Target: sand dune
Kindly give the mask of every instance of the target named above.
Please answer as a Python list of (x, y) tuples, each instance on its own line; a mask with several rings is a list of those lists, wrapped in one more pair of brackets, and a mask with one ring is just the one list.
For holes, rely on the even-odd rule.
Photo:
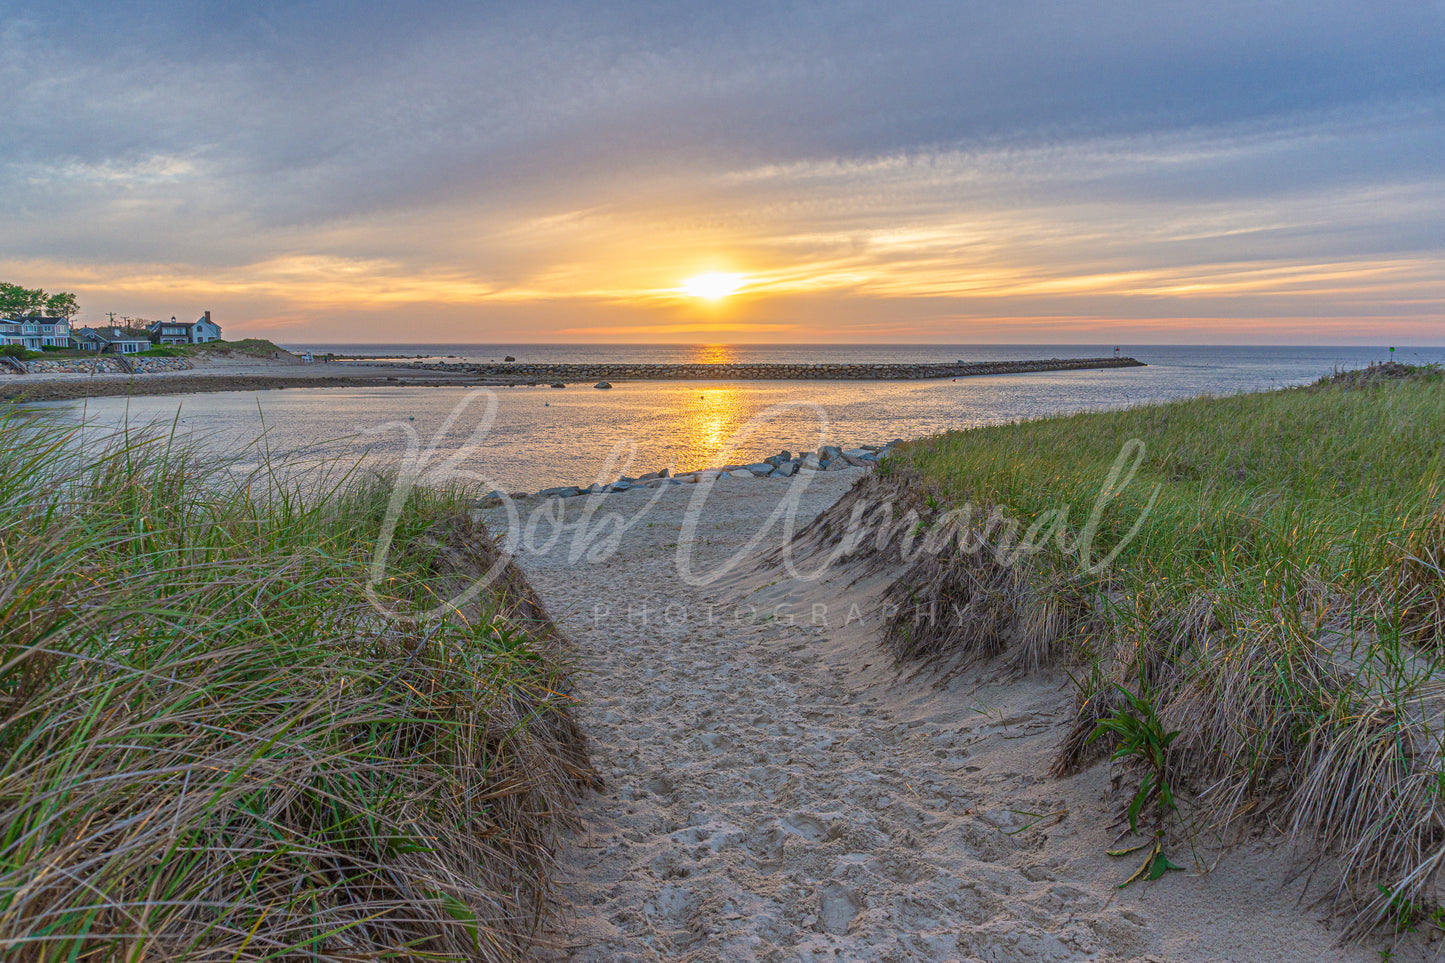
[[(1198, 856), (1213, 872), (1198, 873), (1188, 852), (1174, 854), (1191, 870), (1118, 890), (1134, 864), (1109, 858), (1120, 804), (1105, 764), (1063, 781), (1044, 774), (1070, 707), (1063, 677), (1010, 681), (979, 670), (938, 687), (929, 679), (898, 679), (879, 647), (877, 600), (888, 574), (859, 581), (845, 568), (821, 583), (790, 581), (781, 571), (747, 566), (711, 588), (693, 589), (678, 576), (673, 552), (692, 486), (665, 489), (646, 517), (622, 537), (622, 552), (603, 564), (569, 560), (586, 503), (567, 503), (568, 529), (547, 552), (520, 554), (525, 572), (580, 650), (582, 715), (608, 789), (583, 804), (584, 829), (564, 841), (564, 947), (544, 956), (571, 960), (1153, 960), (1380, 960), (1376, 947), (1338, 946), (1319, 892), (1308, 893), (1288, 853), (1255, 839), (1227, 849), (1201, 836)], [(697, 539), (701, 557), (718, 561), (746, 545), (787, 484), (723, 480), (708, 501)], [(815, 477), (802, 503), (801, 523), (828, 505), (858, 476), (851, 471)], [(605, 498), (601, 512), (639, 512), (648, 498), (631, 493)], [(1394, 959), (1430, 957), (1428, 945), (1398, 945)]]

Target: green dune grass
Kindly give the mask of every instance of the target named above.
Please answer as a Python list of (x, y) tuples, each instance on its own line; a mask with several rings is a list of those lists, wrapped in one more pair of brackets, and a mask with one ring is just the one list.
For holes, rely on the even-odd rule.
[[(1067, 666), (1078, 692), (1077, 716), (1054, 767), (1062, 775), (1101, 756), (1110, 740), (1088, 740), (1103, 721), (1134, 714), (1141, 697), (1156, 711), (1162, 730), (1178, 731), (1160, 769), (1171, 785), (1190, 787), (1189, 818), (1218, 828), (1259, 816), (1339, 858), (1339, 896), (1355, 905), (1355, 929), (1439, 904), (1436, 875), (1445, 857), (1445, 673), (1441, 663), (1445, 632), (1445, 378), (1438, 369), (1391, 365), (1331, 378), (1306, 388), (1186, 401), (950, 433), (905, 447), (877, 484), (898, 496), (888, 512), (905, 515), (915, 535), (953, 549), (917, 558), (893, 594), (902, 606), (887, 635), (898, 656), (947, 668), (976, 657), (1006, 657), (1021, 671), (1052, 663)], [(970, 531), (997, 551), (1031, 531), (1040, 552), (963, 552)], [(1086, 561), (1079, 550), (1092, 515), (1096, 530)], [(961, 617), (923, 619), (941, 603)]]
[[(268, 472), (237, 479), (165, 439), (119, 438), (99, 452), (67, 432), (10, 418), (0, 426), (0, 953), (6, 960), (516, 959), (545, 917), (553, 826), (590, 774), (582, 739), (569, 717), (564, 657), (549, 621), (513, 569), (476, 604), (425, 623), (381, 616), (362, 590), (389, 493), (384, 479), (341, 476), (328, 490), (305, 491)], [(400, 519), (381, 600), (402, 609), (432, 606), (496, 557), (490, 538), (469, 519), (459, 494), (422, 491), (412, 497)]]
[(253, 338), (230, 341), (224, 340), (179, 346), (184, 354), (200, 356), (210, 353), (235, 353), (247, 355), (262, 359), (269, 359), (276, 355), (289, 356), (291, 353), (266, 339)]

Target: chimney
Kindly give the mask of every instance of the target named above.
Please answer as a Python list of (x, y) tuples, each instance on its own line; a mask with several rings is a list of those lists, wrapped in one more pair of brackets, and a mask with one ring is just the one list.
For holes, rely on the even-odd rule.
[(204, 319), (207, 323), (211, 323), (211, 311), (207, 309), (204, 313)]

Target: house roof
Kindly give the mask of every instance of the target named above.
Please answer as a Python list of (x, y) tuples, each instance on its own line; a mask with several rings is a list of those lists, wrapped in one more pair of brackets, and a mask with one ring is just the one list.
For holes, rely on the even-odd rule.
[(19, 316), (0, 319), (5, 323), (32, 323), (52, 325), (62, 323), (66, 323), (66, 319), (61, 317)]
[[(163, 327), (170, 328), (179, 328), (190, 329), (209, 320), (203, 317), (195, 321), (185, 322), (175, 320), (163, 321), (156, 321), (147, 326), (147, 330), (154, 331)], [(219, 324), (213, 321), (209, 321), (211, 325), (219, 329)]]
[(78, 337), (84, 337), (88, 335), (92, 335), (105, 342), (146, 341), (146, 337), (126, 332), (119, 328), (112, 327), (96, 328), (84, 327), (78, 333)]

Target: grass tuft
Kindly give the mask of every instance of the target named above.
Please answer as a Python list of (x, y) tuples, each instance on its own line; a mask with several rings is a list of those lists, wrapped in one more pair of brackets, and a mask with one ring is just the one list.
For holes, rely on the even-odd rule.
[[(1152, 783), (1191, 789), (1192, 804), (1224, 827), (1245, 818), (1267, 818), (1339, 860), (1339, 897), (1354, 907), (1354, 934), (1386, 919), (1396, 905), (1441, 906), (1439, 871), (1445, 860), (1445, 670), (1445, 448), (1445, 377), (1438, 368), (1391, 364), (1331, 376), (1305, 388), (1185, 401), (951, 433), (899, 448), (893, 465), (853, 491), (839, 509), (857, 512), (866, 530), (854, 554), (908, 561), (891, 595), (898, 612), (886, 630), (894, 654), (950, 672), (971, 659), (1000, 657), (1022, 672), (1053, 663), (1068, 665), (1077, 689), (1077, 713), (1054, 762), (1059, 775), (1100, 759), (1105, 751), (1089, 737), (1147, 694), (1159, 733), (1179, 733), (1145, 768)], [(1112, 487), (1106, 482), (1124, 450), (1143, 442), (1137, 472)], [(840, 525), (836, 511), (798, 536), (815, 540)], [(1041, 550), (1010, 559), (1009, 549), (1030, 532)], [(1080, 538), (1093, 514), (1096, 527), (1088, 560), (1081, 558)], [(934, 551), (914, 555), (921, 533), (940, 533)], [(1117, 548), (1111, 565), (1088, 568)]]
[[(552, 832), (580, 788), (594, 778), (569, 709), (564, 660), (551, 622), (513, 569), (481, 603), (427, 624), (382, 618), (361, 592), (372, 543), (385, 515), (386, 480), (348, 477), (325, 491), (304, 491), (269, 472), (237, 479), (166, 439), (119, 437), (101, 450), (78, 444), (74, 433), (10, 418), (0, 424), (0, 950), (6, 960), (519, 959), (538, 932), (546, 910)], [(454, 493), (418, 491), (404, 511), (384, 597), (396, 606), (428, 607), (495, 560), (496, 548)]]

